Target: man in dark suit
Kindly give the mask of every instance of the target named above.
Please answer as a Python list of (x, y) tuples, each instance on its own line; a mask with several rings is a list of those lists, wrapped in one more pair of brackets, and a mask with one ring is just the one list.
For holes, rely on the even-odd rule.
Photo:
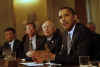
[(31, 61), (32, 53), (33, 52), (36, 50), (43, 50), (44, 49), (44, 45), (45, 41), (43, 37), (39, 36), (36, 31), (36, 28), (34, 23), (30, 23), (26, 24), (26, 34), (23, 38), (23, 42), (24, 52), (24, 57), (28, 58), (29, 60), (29, 56)]
[[(10, 27), (6, 29), (5, 30), (5, 37), (6, 41), (2, 47), (2, 51), (3, 55), (6, 51), (10, 50), (13, 55), (13, 52), (16, 56), (16, 58), (21, 58), (22, 57), (21, 53), (22, 49), (21, 51), (22, 48), (21, 43), (16, 37), (16, 33), (15, 29), (14, 29)], [(7, 49), (9, 50), (6, 50)]]
[(79, 62), (79, 56), (92, 56), (91, 48), (92, 44), (92, 38), (93, 40), (92, 35), (92, 34), (90, 30), (83, 25), (84, 24), (77, 23), (75, 19), (76, 15), (75, 11), (71, 8), (69, 7), (63, 7), (65, 8), (61, 8), (59, 11), (59, 19), (65, 30), (64, 37), (63, 36), (63, 41), (62, 45), (61, 50), (55, 57), (55, 61), (58, 63), (65, 64), (78, 64)]
[(96, 25), (93, 23), (87, 23), (87, 26), (89, 29), (93, 34), (93, 39), (94, 39), (93, 43), (94, 43), (92, 51), (94, 56), (92, 57), (94, 57), (93, 60), (98, 61), (100, 61), (100, 57), (99, 59), (100, 55), (100, 44), (99, 46), (100, 42), (100, 33), (99, 35), (96, 31)]
[(62, 37), (61, 33), (59, 29), (56, 29), (56, 27), (53, 21), (49, 20), (47, 20), (42, 24), (42, 28), (43, 34), (46, 39), (46, 44), (44, 45), (48, 45), (48, 47), (52, 53), (57, 54), (58, 53), (60, 49), (60, 45), (62, 44)]

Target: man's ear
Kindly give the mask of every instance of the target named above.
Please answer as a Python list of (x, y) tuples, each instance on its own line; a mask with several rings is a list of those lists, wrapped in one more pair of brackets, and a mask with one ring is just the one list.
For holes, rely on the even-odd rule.
[(75, 14), (73, 17), (74, 21), (78, 22), (79, 20), (77, 15)]
[(56, 32), (56, 27), (54, 27), (54, 32)]
[(77, 17), (77, 15), (73, 15), (73, 16), (74, 21)]
[(16, 39), (17, 34), (15, 32), (14, 36)]

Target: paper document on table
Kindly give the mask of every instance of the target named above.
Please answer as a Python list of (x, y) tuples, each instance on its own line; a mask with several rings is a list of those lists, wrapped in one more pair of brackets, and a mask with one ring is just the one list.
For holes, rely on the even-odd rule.
[(54, 65), (61, 66), (61, 64), (59, 64), (48, 62), (50, 63), (43, 63), (49, 65)]
[(27, 66), (43, 66), (42, 62), (41, 64), (39, 64), (35, 62), (27, 62), (25, 63), (19, 63), (24, 65)]

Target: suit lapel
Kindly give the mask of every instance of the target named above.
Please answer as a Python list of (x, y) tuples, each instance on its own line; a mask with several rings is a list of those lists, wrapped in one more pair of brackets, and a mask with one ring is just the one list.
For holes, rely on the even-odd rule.
[(17, 45), (15, 44), (17, 44), (15, 39), (13, 46), (13, 51), (17, 51), (16, 50)]
[[(74, 53), (74, 52), (78, 45), (77, 46), (78, 40), (78, 27), (76, 23), (76, 25), (73, 33), (72, 40), (71, 46), (72, 44), (71, 49), (69, 55), (75, 54)], [(63, 39), (64, 37), (63, 41), (64, 45), (63, 43), (64, 48), (63, 46), (64, 49), (66, 45), (67, 48), (67, 32), (64, 32), (64, 36)]]
[(26, 53), (29, 49), (29, 38), (30, 37), (26, 36), (26, 39), (24, 43), (24, 50)]
[(63, 43), (61, 47), (61, 52), (60, 50), (59, 54), (67, 55), (67, 31), (65, 31), (64, 34), (63, 39)]
[(72, 45), (70, 53), (73, 54), (74, 54), (75, 49), (79, 46), (77, 45), (78, 41), (78, 26), (76, 24), (75, 29), (73, 33), (72, 41)]
[(6, 42), (5, 46), (3, 47), (7, 48), (10, 48), (9, 42)]
[(38, 35), (36, 35), (36, 50), (39, 48), (40, 42)]

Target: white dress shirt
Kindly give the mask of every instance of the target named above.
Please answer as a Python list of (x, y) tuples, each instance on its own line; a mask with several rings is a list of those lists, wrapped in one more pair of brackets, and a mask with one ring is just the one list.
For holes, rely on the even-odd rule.
[(11, 46), (11, 51), (13, 51), (13, 48), (15, 40), (11, 40), (13, 41), (9, 42), (10, 48)]
[(71, 41), (72, 39), (75, 27), (75, 24), (73, 28), (71, 29), (73, 30), (71, 30), (67, 33), (70, 34)]
[(54, 37), (52, 36), (48, 37), (47, 38), (48, 42), (49, 41)]
[(36, 35), (35, 35), (31, 38), (29, 39), (32, 40), (32, 49), (35, 50), (36, 50)]
[(71, 51), (72, 44), (69, 44), (72, 42), (73, 32), (74, 34), (75, 24), (73, 28), (71, 28), (73, 29), (68, 32), (68, 38), (69, 36), (68, 40), (70, 41), (67, 42), (67, 46), (68, 52), (66, 53), (70, 54), (70, 49)]

